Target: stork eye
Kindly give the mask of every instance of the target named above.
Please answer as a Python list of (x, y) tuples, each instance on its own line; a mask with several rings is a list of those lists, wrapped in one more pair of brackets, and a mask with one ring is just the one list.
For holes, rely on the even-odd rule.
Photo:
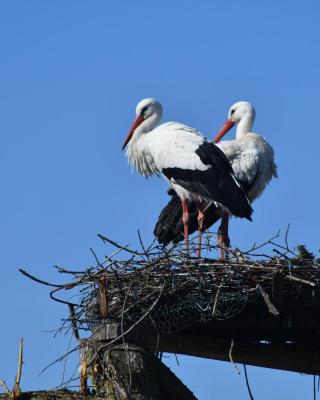
[(142, 108), (141, 112), (141, 116), (144, 117), (145, 117), (145, 114), (148, 108), (148, 106), (146, 106)]
[(230, 115), (233, 115), (236, 110), (234, 109), (232, 109)]

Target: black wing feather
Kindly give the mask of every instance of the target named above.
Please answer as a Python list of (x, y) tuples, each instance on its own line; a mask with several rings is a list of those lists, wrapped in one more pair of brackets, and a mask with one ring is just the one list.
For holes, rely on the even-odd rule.
[[(172, 196), (169, 202), (163, 209), (160, 214), (154, 230), (154, 234), (157, 238), (160, 244), (166, 245), (171, 242), (176, 243), (184, 239), (184, 229), (182, 215), (182, 208), (180, 199), (172, 188), (168, 189), (168, 194)], [(222, 210), (213, 203), (204, 210), (204, 230), (208, 229), (221, 218)], [(198, 209), (196, 203), (191, 202), (188, 206), (189, 212), (189, 234), (194, 233), (198, 228)], [(257, 179), (259, 172), (258, 170), (253, 180), (249, 183), (248, 181), (238, 180), (247, 195), (248, 196)]]
[(204, 164), (210, 166), (206, 171), (176, 168), (167, 168), (162, 170), (163, 174), (169, 179), (174, 179), (176, 183), (188, 190), (199, 194), (222, 204), (228, 208), (233, 215), (240, 217), (244, 217), (251, 220), (252, 209), (250, 203), (241, 187), (236, 184), (233, 170), (228, 160), (223, 152), (218, 147), (213, 144), (205, 141), (196, 151), (196, 153)]

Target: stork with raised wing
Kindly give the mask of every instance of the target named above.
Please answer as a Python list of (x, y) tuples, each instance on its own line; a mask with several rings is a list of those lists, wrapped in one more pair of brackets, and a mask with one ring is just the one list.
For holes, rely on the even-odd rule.
[[(236, 177), (241, 184), (251, 202), (260, 196), (269, 182), (273, 177), (277, 177), (277, 169), (274, 159), (274, 152), (272, 148), (262, 136), (251, 132), (255, 117), (255, 109), (249, 102), (241, 101), (236, 103), (230, 108), (227, 121), (214, 139), (214, 143), (224, 152), (231, 164)], [(157, 237), (159, 242), (165, 245), (171, 242), (178, 243), (182, 238), (182, 211), (179, 200), (176, 194), (172, 191), (172, 197), (167, 206), (162, 210), (155, 228), (154, 233)], [(223, 247), (230, 247), (230, 242), (228, 230), (229, 211), (224, 210), (214, 203), (209, 203), (204, 211), (203, 228), (207, 229), (221, 218), (221, 223), (218, 233), (218, 242), (221, 250), (220, 255), (224, 257)], [(197, 230), (195, 204), (190, 204), (189, 207), (190, 214), (189, 219), (189, 234)], [(236, 139), (225, 141), (218, 143), (222, 137), (237, 123)]]
[(242, 187), (235, 177), (232, 167), (224, 154), (217, 146), (210, 142), (199, 132), (195, 129), (176, 122), (168, 122), (156, 127), (162, 116), (162, 105), (150, 97), (139, 102), (136, 108), (136, 118), (121, 149), (127, 148), (127, 156), (129, 161), (143, 176), (147, 178), (153, 175), (163, 175), (177, 195), (181, 202), (182, 212), (183, 236), (185, 240), (187, 253), (189, 253), (188, 231), (189, 217), (189, 203), (195, 203), (197, 211), (197, 223), (201, 233), (203, 229), (204, 209), (207, 205), (213, 203), (218, 207), (237, 216), (251, 220), (252, 209), (249, 201)]

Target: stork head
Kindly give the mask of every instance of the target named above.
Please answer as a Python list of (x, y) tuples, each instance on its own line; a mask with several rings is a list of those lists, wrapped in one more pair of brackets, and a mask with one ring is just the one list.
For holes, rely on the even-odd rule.
[(122, 149), (123, 151), (133, 136), (136, 130), (140, 125), (144, 124), (144, 132), (147, 132), (153, 129), (156, 124), (158, 123), (161, 118), (162, 114), (162, 107), (160, 103), (156, 100), (151, 98), (142, 99), (138, 104), (136, 108), (136, 118), (130, 129), (130, 130), (125, 140)]
[(255, 118), (255, 110), (251, 103), (244, 101), (239, 101), (232, 105), (229, 110), (228, 114), (228, 118), (214, 140), (214, 143), (218, 143), (227, 132), (236, 124), (241, 122), (246, 125), (247, 133), (251, 128)]
[(231, 106), (228, 113), (228, 119), (232, 120), (234, 123), (238, 123), (243, 119), (246, 117), (249, 117), (254, 120), (255, 116), (255, 110), (251, 103), (250, 103), (246, 101), (240, 101)]

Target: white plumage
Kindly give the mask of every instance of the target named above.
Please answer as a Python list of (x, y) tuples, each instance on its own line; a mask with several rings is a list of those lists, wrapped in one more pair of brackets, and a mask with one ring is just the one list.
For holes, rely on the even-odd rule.
[(160, 174), (163, 169), (168, 168), (174, 168), (206, 170), (209, 167), (202, 163), (200, 159), (195, 152), (206, 140), (201, 133), (194, 129), (182, 124), (175, 122), (169, 122), (160, 125), (146, 134), (142, 134), (138, 131), (133, 139), (129, 142), (127, 150), (127, 155), (129, 162), (137, 168), (138, 172), (147, 178), (155, 174)]
[[(252, 202), (262, 194), (267, 185), (273, 177), (277, 178), (277, 167), (274, 160), (274, 153), (273, 149), (264, 137), (251, 131), (255, 118), (255, 111), (252, 105), (248, 102), (241, 101), (234, 104), (230, 109), (228, 115), (228, 119), (224, 126), (217, 135), (214, 142), (225, 154), (232, 166), (236, 176), (248, 189), (246, 192)], [(236, 139), (219, 142), (220, 140), (234, 124), (237, 124)]]
[(199, 132), (195, 129), (176, 122), (169, 122), (155, 127), (162, 117), (162, 107), (158, 101), (148, 98), (138, 103), (136, 110), (136, 118), (123, 145), (123, 150), (127, 145), (127, 156), (129, 161), (143, 176), (147, 178), (153, 175), (162, 175), (167, 179), (182, 201), (184, 229), (186, 241), (188, 218), (187, 201), (195, 201), (198, 205), (200, 226), (204, 205), (213, 202), (237, 216), (250, 219), (252, 211), (250, 204), (242, 188), (237, 181), (229, 162), (221, 150), (210, 142)]
[[(277, 177), (277, 169), (274, 159), (274, 151), (265, 138), (255, 133), (251, 132), (255, 117), (255, 111), (252, 105), (248, 102), (241, 101), (236, 103), (230, 108), (227, 121), (217, 135), (214, 142), (224, 153), (231, 164), (237, 179), (239, 180), (251, 202), (261, 195), (267, 185), (273, 177)], [(154, 232), (160, 242), (165, 244), (171, 241), (176, 242), (180, 240), (182, 227), (181, 212), (176, 196), (173, 197), (161, 213), (155, 228)], [(218, 209), (212, 204), (205, 209), (204, 224), (205, 228), (209, 228), (214, 223), (222, 216), (222, 221), (219, 230), (221, 234), (218, 239), (220, 244), (224, 244), (229, 246), (228, 229), (228, 213), (224, 213), (222, 209)], [(237, 123), (236, 139), (219, 142), (222, 137)], [(196, 230), (196, 216), (193, 212), (190, 216), (191, 233)]]

